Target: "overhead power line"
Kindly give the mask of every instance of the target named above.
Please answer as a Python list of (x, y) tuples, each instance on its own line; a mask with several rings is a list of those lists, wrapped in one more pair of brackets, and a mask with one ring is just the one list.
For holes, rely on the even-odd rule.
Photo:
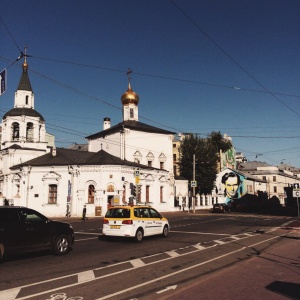
[[(224, 85), (216, 83), (203, 82), (199, 81), (173, 77), (168, 76), (164, 75), (152, 74), (134, 71), (132, 71), (135, 75), (148, 77), (161, 79), (166, 80), (175, 81), (194, 84), (203, 85), (219, 88), (223, 88), (240, 91), (246, 91), (260, 93), (268, 94), (271, 92), (264, 90), (252, 89), (236, 86), (238, 85)], [(31, 55), (31, 58), (39, 59), (44, 60), (55, 62), (83, 67), (88, 68), (99, 69), (107, 71), (122, 73), (125, 73), (129, 70), (123, 70), (115, 68), (112, 68), (95, 65), (85, 64), (71, 61), (67, 61), (50, 58), (35, 56)], [(274, 93), (272, 94), (277, 95), (291, 97), (300, 98), (300, 95), (291, 94), (283, 93)]]
[(300, 117), (300, 113), (296, 111), (285, 103), (274, 94), (261, 83), (252, 75), (227, 52), (209, 35), (198, 25), (196, 21), (191, 18), (181, 7), (172, 0), (169, 0), (174, 7), (179, 11), (207, 38), (211, 42), (228, 58), (249, 77), (256, 83), (261, 87), (275, 99), (284, 106), (291, 111)]

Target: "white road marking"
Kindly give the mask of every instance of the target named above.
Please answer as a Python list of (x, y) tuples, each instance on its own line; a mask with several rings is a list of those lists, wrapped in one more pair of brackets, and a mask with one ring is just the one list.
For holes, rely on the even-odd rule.
[(174, 291), (177, 287), (177, 285), (172, 285), (174, 286), (169, 286), (164, 289), (157, 292), (155, 293), (159, 294), (167, 291), (173, 289)]
[(170, 251), (164, 252), (171, 257), (177, 257), (181, 255), (179, 254), (175, 251), (173, 250), (174, 251)]
[[(19, 298), (17, 296), (21, 289), (24, 288), (35, 286), (56, 280), (60, 280), (66, 278), (78, 275), (78, 281), (80, 272), (68, 275), (38, 282), (18, 287), (11, 289), (0, 291), (0, 299), (11, 300), (20, 300), (27, 299), (55, 291), (57, 290), (57, 288), (26, 296)], [(246, 248), (252, 247), (265, 242), (278, 238), (282, 237), (283, 235), (275, 236), (271, 238), (246, 247), (243, 247), (239, 249), (234, 251), (212, 259), (202, 263), (181, 270), (150, 281), (130, 288), (102, 298), (97, 299), (95, 300), (106, 299), (122, 293), (145, 285), (177, 274), (193, 268), (210, 262), (234, 253), (241, 251)], [(208, 247), (203, 247), (199, 244), (194, 245), (189, 246), (194, 247), (198, 250), (187, 253), (179, 254), (175, 252), (177, 250), (170, 251), (164, 253), (171, 255), (170, 257), (149, 263), (143, 265), (151, 265), (174, 258), (175, 257), (188, 255), (192, 253), (213, 247), (217, 246), (215, 245)], [(85, 282), (98, 280), (102, 278), (109, 277), (118, 274), (126, 272), (133, 270), (129, 268), (121, 271), (115, 272), (99, 277), (92, 276), (89, 273), (90, 279), (85, 278)], [(241, 233), (239, 238), (235, 236), (230, 236), (235, 239), (245, 239), (252, 236), (257, 235), (254, 233)], [(83, 283), (84, 282), (79, 282), (71, 284), (65, 286), (61, 286), (60, 289), (65, 288), (73, 287)], [(102, 269), (106, 268), (110, 268), (112, 266), (109, 266), (89, 270), (92, 272)], [(113, 266), (125, 264), (131, 261), (125, 261), (111, 265)], [(138, 264), (137, 263), (136, 268), (143, 267)], [(88, 274), (89, 271), (81, 273)], [(225, 234), (220, 234), (223, 235), (229, 236)], [(152, 255), (154, 256), (158, 254)]]
[(21, 287), (19, 287), (15, 288), (6, 290), (0, 292), (0, 298), (3, 299), (8, 300), (12, 300), (16, 299), (16, 298), (19, 293), (21, 289)]
[(207, 249), (205, 247), (200, 245), (201, 244), (197, 244), (192, 246), (199, 250), (202, 250)]
[(75, 232), (75, 234), (81, 234), (85, 235), (83, 234), (90, 235), (95, 235), (99, 236), (101, 234), (99, 233), (95, 233), (81, 232)]
[(178, 274), (193, 269), (211, 262), (222, 258), (236, 253), (241, 251), (247, 248), (250, 248), (260, 244), (280, 237), (281, 236), (276, 236), (269, 239), (250, 245), (246, 247), (241, 247), (241, 248), (214, 258), (186, 268), (185, 269), (181, 269), (178, 271), (176, 271), (152, 280), (150, 280), (141, 284), (130, 287), (131, 288), (124, 289), (120, 291), (113, 294), (110, 294), (106, 296), (96, 299), (94, 300), (102, 300), (111, 298), (124, 293), (135, 289), (155, 282), (160, 281), (166, 278), (177, 275)]
[(182, 231), (175, 231), (171, 230), (170, 232), (175, 233), (182, 233), (189, 234), (204, 235), (215, 235), (226, 236), (230, 236), (230, 234), (226, 234), (214, 233), (196, 232), (192, 232)]
[(134, 267), (141, 267), (145, 265), (145, 263), (140, 259), (133, 259), (135, 260), (130, 260), (130, 262), (133, 266)]
[(214, 242), (221, 245), (226, 243), (226, 242), (219, 240), (213, 240), (213, 242)]
[(80, 283), (92, 280), (93, 279), (95, 279), (95, 275), (93, 270), (89, 270), (84, 272), (78, 273), (78, 283)]

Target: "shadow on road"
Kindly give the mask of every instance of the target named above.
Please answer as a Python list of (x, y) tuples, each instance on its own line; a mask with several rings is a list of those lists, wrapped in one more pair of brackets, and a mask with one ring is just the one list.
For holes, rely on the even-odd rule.
[(267, 288), (266, 289), (292, 299), (299, 300), (300, 298), (300, 284), (287, 282), (277, 281), (275, 281), (265, 287)]

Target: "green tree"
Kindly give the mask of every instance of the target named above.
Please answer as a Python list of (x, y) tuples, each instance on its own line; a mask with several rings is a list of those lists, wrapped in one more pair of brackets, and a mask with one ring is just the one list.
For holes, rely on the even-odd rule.
[(225, 152), (232, 148), (232, 143), (228, 140), (223, 138), (223, 137), (220, 132), (216, 132), (214, 131), (210, 133), (209, 138), (212, 143), (213, 143), (214, 147), (216, 147), (215, 150), (218, 154), (219, 153), (221, 149), (223, 153), (224, 152)]
[(224, 140), (220, 132), (212, 132), (207, 138), (203, 139), (194, 134), (190, 134), (186, 135), (181, 143), (179, 150), (180, 152), (180, 161), (179, 166), (181, 175), (190, 181), (193, 180), (193, 155), (195, 155), (195, 179), (198, 184), (196, 192), (207, 194), (211, 192), (215, 185), (216, 175), (218, 171), (218, 162), (220, 149), (225, 152), (232, 147), (231, 143)]

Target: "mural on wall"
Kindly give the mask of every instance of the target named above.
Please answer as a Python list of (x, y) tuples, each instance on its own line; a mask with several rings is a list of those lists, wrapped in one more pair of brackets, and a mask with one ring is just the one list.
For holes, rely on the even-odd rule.
[(223, 194), (225, 198), (223, 202), (229, 205), (235, 204), (234, 203), (234, 202), (246, 194), (245, 179), (245, 177), (231, 170), (226, 170), (228, 171), (223, 173), (221, 177), (221, 182), (219, 182), (219, 187), (222, 186), (222, 188), (218, 190), (224, 191), (223, 192)]
[(222, 170), (223, 170), (227, 168), (236, 169), (236, 150), (233, 148), (230, 149), (224, 153), (222, 153), (222, 160), (221, 158)]

